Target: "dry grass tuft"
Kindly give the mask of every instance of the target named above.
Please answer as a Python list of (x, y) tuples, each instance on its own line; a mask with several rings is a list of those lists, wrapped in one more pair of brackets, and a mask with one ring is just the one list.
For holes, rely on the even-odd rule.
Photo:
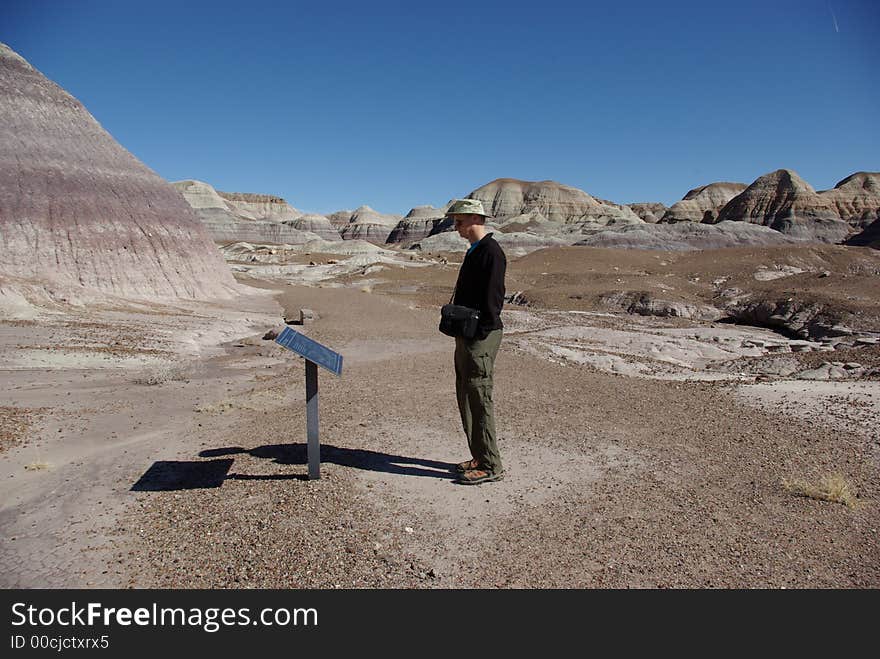
[(818, 486), (801, 479), (783, 479), (782, 484), (786, 491), (794, 495), (820, 500), (841, 503), (851, 508), (855, 508), (858, 502), (847, 481), (840, 473), (822, 475)]
[(132, 380), (133, 384), (146, 385), (157, 385), (172, 381), (187, 381), (191, 379), (194, 374), (194, 370), (187, 364), (168, 363), (154, 368), (146, 372), (139, 375)]

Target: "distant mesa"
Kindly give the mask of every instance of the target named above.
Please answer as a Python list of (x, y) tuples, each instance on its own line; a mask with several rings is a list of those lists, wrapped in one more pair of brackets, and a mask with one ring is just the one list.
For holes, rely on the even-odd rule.
[(782, 233), (804, 240), (833, 243), (843, 242), (853, 231), (852, 226), (839, 216), (837, 207), (829, 197), (818, 194), (810, 185), (791, 170), (780, 169), (760, 177), (726, 204), (719, 213), (716, 222), (731, 221), (745, 222), (767, 226)]
[(114, 140), (77, 99), (49, 80), (5, 44), (0, 44), (0, 151), (0, 280), (5, 297), (16, 289), (40, 296), (42, 301), (108, 294), (130, 298), (215, 298), (235, 296), (238, 285), (197, 215), (172, 187)]
[(610, 222), (620, 224), (643, 222), (630, 208), (596, 199), (584, 191), (552, 181), (533, 182), (501, 177), (471, 192), (467, 197), (480, 200), (489, 214), (500, 221), (537, 211), (548, 221), (563, 224), (581, 224), (585, 223), (606, 224)]
[[(877, 220), (880, 215), (880, 172), (858, 172), (842, 180), (833, 190), (818, 192), (791, 170), (781, 169), (759, 177), (751, 185), (735, 182), (714, 182), (689, 190), (683, 199), (669, 207), (657, 202), (621, 204), (595, 197), (582, 190), (553, 181), (529, 181), (499, 177), (465, 195), (481, 201), (489, 216), (487, 226), (505, 248), (515, 255), (554, 245), (587, 245), (626, 248), (683, 250), (794, 244), (813, 242), (877, 246)], [(442, 207), (426, 205), (413, 207), (404, 217), (380, 213), (365, 204), (354, 211), (342, 210), (326, 215), (301, 214), (281, 222), (285, 226), (304, 234), (279, 234), (278, 225), (252, 242), (283, 242), (296, 245), (319, 236), (325, 240), (358, 240), (430, 251), (456, 251), (467, 244), (455, 232), (451, 219), (444, 215), (452, 200)], [(205, 184), (191, 181), (185, 195), (215, 235), (231, 236), (225, 224), (236, 221), (236, 235), (243, 241), (241, 223), (247, 211), (253, 219), (245, 228), (252, 231), (256, 222), (298, 213), (277, 196), (217, 192)]]
[[(501, 244), (518, 254), (553, 245), (569, 245), (583, 238), (585, 232), (608, 226), (620, 226), (645, 223), (642, 219), (628, 207), (597, 199), (581, 190), (552, 181), (533, 182), (509, 178), (500, 178), (478, 188), (465, 197), (480, 200), (487, 213), (491, 216), (487, 224)], [(455, 234), (451, 220), (444, 217), (448, 204), (444, 208), (420, 207), (411, 211), (389, 236), (389, 242), (417, 244), (422, 250), (443, 251), (465, 243)], [(450, 232), (452, 237), (437, 237)]]
[(839, 217), (857, 230), (863, 230), (880, 217), (880, 172), (857, 172), (840, 181), (834, 189), (817, 193), (822, 197), (828, 200), (835, 208)]
[[(533, 182), (500, 177), (466, 195), (480, 200), (491, 217), (487, 223), (501, 243), (518, 253), (556, 244), (652, 249), (688, 250), (757, 245), (799, 244), (816, 242), (876, 245), (879, 201), (880, 173), (858, 172), (840, 182), (833, 190), (818, 193), (791, 170), (779, 170), (760, 177), (750, 185), (733, 182), (715, 182), (690, 190), (683, 199), (670, 207), (650, 202), (621, 205), (593, 196), (581, 190), (552, 181)], [(441, 252), (462, 245), (443, 209), (426, 206), (414, 208), (390, 233), (387, 242)]]
[(328, 214), (327, 217), (331, 224), (337, 231), (341, 231), (350, 221), (354, 211), (345, 209), (347, 210), (341, 210)]
[[(582, 190), (553, 181), (529, 181), (499, 177), (467, 194), (467, 198), (479, 199), (490, 216), (487, 226), (498, 235), (499, 241), (517, 253), (555, 244), (612, 246), (657, 249), (702, 249), (754, 244), (765, 245), (795, 242), (844, 243), (852, 245), (875, 245), (880, 205), (880, 172), (858, 172), (843, 179), (831, 190), (818, 192), (791, 170), (781, 169), (762, 176), (749, 185), (737, 182), (714, 182), (689, 190), (683, 199), (668, 207), (658, 202), (620, 204), (596, 197)], [(195, 181), (177, 182), (192, 206), (199, 212), (215, 239), (298, 244), (318, 236), (326, 240), (364, 240), (373, 243), (437, 250), (462, 245), (445, 213), (451, 201), (441, 207), (426, 205), (413, 207), (404, 217), (380, 213), (366, 205), (354, 210), (339, 210), (327, 216), (300, 213), (277, 196), (218, 192), (206, 184)], [(703, 224), (704, 229), (644, 229), (644, 225)], [(759, 225), (775, 233), (731, 226), (731, 223)], [(277, 223), (267, 228), (254, 224), (261, 221)], [(452, 238), (432, 239), (444, 233), (453, 233)], [(299, 230), (303, 235), (284, 231)], [(286, 228), (276, 226), (279, 219)]]
[(172, 184), (197, 214), (213, 240), (221, 243), (234, 242), (301, 244), (318, 236), (293, 225), (294, 221), (303, 214), (288, 204), (283, 198), (264, 194), (219, 192), (207, 183), (195, 180), (182, 180)]
[(293, 219), (303, 214), (288, 204), (283, 198), (267, 194), (226, 192), (218, 191), (218, 195), (236, 210), (237, 215), (255, 220), (283, 221)]
[(681, 201), (677, 202), (664, 212), (659, 221), (663, 223), (692, 222), (703, 222), (712, 223), (717, 217), (720, 210), (734, 197), (747, 188), (745, 183), (716, 182), (690, 190)]
[(428, 205), (416, 207), (410, 210), (404, 218), (400, 220), (388, 236), (386, 243), (411, 243), (425, 238), (433, 233), (436, 226), (443, 221), (448, 204), (442, 208), (438, 208)]
[(346, 223), (339, 222), (338, 226), (341, 237), (346, 240), (362, 240), (376, 244), (385, 244), (389, 236), (402, 218), (398, 215), (387, 215), (379, 213), (365, 204), (352, 212)]
[(337, 229), (333, 226), (328, 218), (322, 215), (307, 213), (299, 216), (291, 220), (286, 220), (283, 222), (298, 230), (318, 236), (324, 240), (331, 241), (340, 241), (341, 237)]

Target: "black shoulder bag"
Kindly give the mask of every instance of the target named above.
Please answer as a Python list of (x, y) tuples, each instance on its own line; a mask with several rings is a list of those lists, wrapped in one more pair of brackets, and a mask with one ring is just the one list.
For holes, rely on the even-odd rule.
[(447, 336), (456, 337), (461, 337), (467, 339), (472, 339), (476, 337), (478, 330), (480, 315), (480, 311), (468, 307), (452, 304), (455, 294), (454, 290), (449, 304), (441, 306), (441, 317), (439, 325), (439, 331)]

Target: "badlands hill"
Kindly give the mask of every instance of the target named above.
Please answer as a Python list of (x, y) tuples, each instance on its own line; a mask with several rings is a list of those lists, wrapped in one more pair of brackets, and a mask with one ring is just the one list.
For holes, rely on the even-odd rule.
[(877, 246), (877, 242), (880, 237), (880, 181), (880, 172), (858, 172), (839, 182), (834, 189), (821, 192), (820, 195), (827, 198), (834, 205), (841, 219), (860, 232), (850, 239), (853, 244), (870, 245)]
[(346, 219), (344, 214), (336, 214), (340, 234), (343, 239), (352, 240), (362, 240), (383, 245), (402, 218), (398, 215), (381, 214), (368, 206), (363, 205), (350, 214)]
[(301, 214), (298, 210), (290, 206), (283, 198), (266, 194), (217, 191), (217, 194), (236, 210), (237, 215), (256, 220), (267, 220), (282, 221), (292, 219)]
[(49, 80), (6, 45), (0, 44), (0, 149), (0, 282), (4, 299), (22, 306), (25, 298), (73, 299), (103, 294), (142, 298), (209, 298), (230, 296), (236, 285), (229, 270), (198, 217), (170, 185), (115, 141), (77, 99)]
[(581, 190), (552, 181), (533, 182), (501, 177), (471, 192), (467, 197), (480, 200), (489, 214), (500, 221), (511, 220), (524, 216), (538, 214), (547, 221), (561, 224), (592, 223), (600, 224), (619, 223), (637, 223), (642, 221), (631, 209), (608, 202), (601, 201)]
[(627, 205), (636, 215), (644, 221), (650, 223), (657, 223), (667, 210), (667, 208), (663, 203), (657, 202), (642, 202), (640, 203), (631, 203)]
[[(749, 186), (742, 183), (716, 182), (690, 190), (681, 201), (666, 209), (662, 204), (644, 203), (621, 206), (592, 196), (580, 190), (551, 181), (532, 182), (513, 179), (498, 179), (471, 192), (467, 197), (480, 199), (491, 215), (493, 227), (512, 248), (529, 251), (538, 247), (558, 244), (681, 251), (734, 247), (818, 243), (876, 244), (880, 211), (880, 173), (858, 172), (844, 179), (833, 190), (818, 192), (791, 170), (779, 170), (759, 178)], [(454, 248), (454, 238), (434, 238), (439, 234), (452, 231), (451, 224), (431, 215), (431, 226), (409, 217), (392, 234), (392, 238), (415, 240), (422, 249)], [(425, 239), (417, 236), (428, 231)]]
[(315, 237), (312, 233), (304, 231), (293, 223), (303, 214), (291, 206), (282, 198), (264, 194), (218, 192), (209, 184), (194, 180), (186, 180), (172, 183), (201, 219), (212, 239), (218, 242), (264, 242), (301, 244)]
[(429, 205), (414, 207), (407, 214), (395, 227), (387, 238), (387, 243), (411, 243), (427, 237), (433, 233), (438, 224), (444, 221), (445, 213), (450, 204), (438, 209)]
[(851, 226), (840, 217), (837, 209), (830, 199), (819, 194), (792, 170), (781, 169), (760, 177), (722, 208), (717, 217), (718, 223), (726, 220), (747, 222), (763, 225), (792, 236), (818, 242), (842, 242), (852, 231)]
[[(497, 179), (470, 192), (466, 197), (479, 199), (490, 214), (489, 227), (514, 257), (540, 248), (565, 245), (681, 251), (735, 247), (819, 243), (844, 243), (854, 245), (876, 245), (880, 212), (880, 173), (858, 172), (842, 180), (834, 189), (818, 192), (791, 170), (779, 170), (763, 176), (748, 186), (742, 183), (718, 182), (694, 188), (670, 208), (654, 201), (621, 205), (592, 196), (581, 190), (552, 181), (529, 181), (507, 178)], [(403, 217), (378, 212), (368, 206), (338, 211), (327, 216), (299, 213), (280, 198), (261, 195), (218, 193), (207, 184), (192, 181), (175, 183), (203, 219), (217, 241), (300, 244), (319, 238), (326, 240), (358, 240), (432, 252), (455, 251), (464, 245), (445, 214), (450, 202), (441, 207), (416, 206)], [(251, 202), (251, 209), (242, 208), (243, 200)]]
[(718, 213), (731, 199), (744, 190), (747, 186), (741, 183), (718, 182), (696, 188), (688, 192), (682, 200), (674, 204), (663, 214), (659, 221), (663, 223), (672, 223), (685, 221), (700, 222), (710, 218), (715, 219)]

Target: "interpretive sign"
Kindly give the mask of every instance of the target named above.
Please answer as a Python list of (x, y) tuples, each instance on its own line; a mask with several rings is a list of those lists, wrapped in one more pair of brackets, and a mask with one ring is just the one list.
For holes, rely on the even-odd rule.
[(339, 376), (341, 375), (343, 360), (342, 356), (310, 338), (286, 327), (274, 341), (280, 345), (302, 356), (305, 360), (306, 395), (307, 446), (308, 476), (310, 480), (320, 479), (320, 459), (317, 364)]
[(343, 357), (325, 346), (286, 326), (275, 340), (279, 344), (300, 355), (307, 360), (323, 367), (336, 375), (341, 376)]

